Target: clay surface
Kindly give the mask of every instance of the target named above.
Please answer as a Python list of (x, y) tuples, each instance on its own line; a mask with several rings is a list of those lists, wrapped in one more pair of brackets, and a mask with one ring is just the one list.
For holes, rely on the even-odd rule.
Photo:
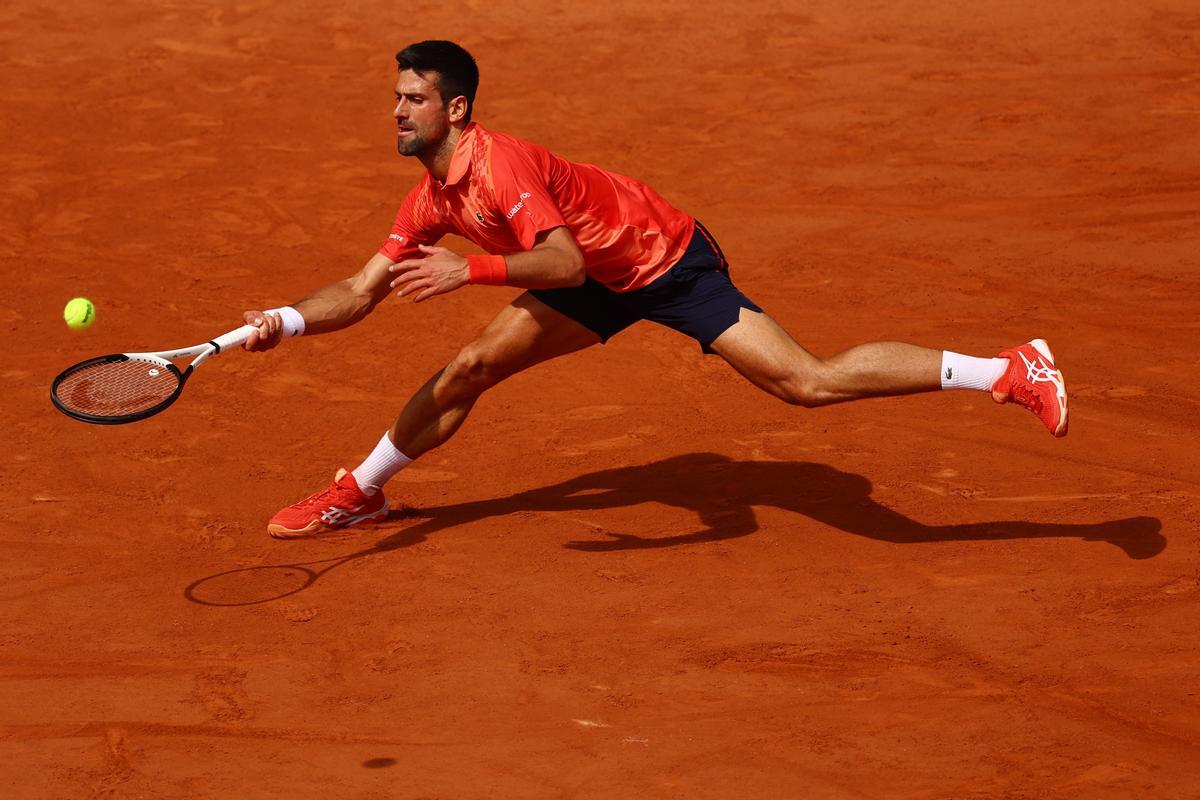
[[(1197, 681), (1200, 607), (1196, 336), (1200, 335), (1200, 10), (1193, 0), (950, 3), (880, 2), (333, 3), (17, 2), (0, 8), (0, 306), (4, 512), (0, 521), (0, 790), (7, 798), (1038, 798), (1179, 798), (1200, 796)], [(406, 398), (517, 293), (474, 287), (419, 305), (391, 299), (351, 331), (289, 342), (271, 354), (226, 353), (204, 365), (174, 408), (144, 423), (104, 429), (56, 413), (47, 392), (57, 371), (92, 354), (189, 345), (238, 325), (242, 309), (285, 303), (355, 271), (377, 248), (421, 166), (394, 153), (393, 52), (413, 40), (446, 37), (467, 45), (484, 72), (476, 115), (483, 123), (648, 182), (715, 232), (743, 289), (818, 355), (885, 338), (985, 355), (1038, 335), (1050, 340), (1072, 391), (1071, 436), (1055, 442), (1029, 413), (962, 391), (804, 411), (772, 400), (678, 334), (643, 323), (601, 346), (518, 375), (484, 397), (458, 437), (388, 485), (398, 512), (384, 525), (317, 541), (280, 543), (265, 536), (266, 519), (366, 455)], [(99, 322), (82, 334), (62, 324), (62, 304), (80, 294), (96, 301)]]

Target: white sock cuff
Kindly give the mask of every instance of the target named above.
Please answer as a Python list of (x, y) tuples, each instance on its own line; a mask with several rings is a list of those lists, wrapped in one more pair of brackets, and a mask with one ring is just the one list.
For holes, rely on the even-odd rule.
[(294, 307), (288, 306), (265, 310), (265, 313), (274, 313), (280, 316), (282, 324), (283, 336), (288, 337), (298, 336), (304, 333), (306, 325), (303, 316)]
[(405, 467), (412, 463), (413, 459), (401, 452), (391, 441), (389, 435), (385, 433), (365, 461), (356, 468), (352, 473), (360, 488), (368, 495), (372, 495), (381, 489), (388, 480)]
[(1009, 366), (1009, 360), (1005, 358), (978, 358), (943, 350), (940, 376), (942, 389), (971, 389), (988, 392)]

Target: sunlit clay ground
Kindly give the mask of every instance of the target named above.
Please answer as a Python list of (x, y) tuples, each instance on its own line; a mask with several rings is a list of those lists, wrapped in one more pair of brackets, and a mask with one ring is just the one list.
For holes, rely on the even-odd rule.
[[(1196, 679), (1200, 570), (1195, 345), (1200, 304), (1200, 8), (1188, 1), (945, 4), (844, 2), (388, 3), (51, 3), (24, 1), (0, 9), (0, 259), (7, 290), (0, 306), (4, 512), (0, 524), (0, 780), (5, 798), (904, 798), (1183, 798), (1200, 796)], [(417, 306), (393, 299), (346, 333), (295, 340), (268, 354), (226, 353), (204, 365), (173, 409), (139, 424), (104, 429), (66, 419), (48, 401), (51, 378), (71, 362), (102, 353), (192, 345), (238, 325), (243, 309), (283, 304), (354, 272), (378, 248), (421, 165), (394, 152), (393, 52), (414, 40), (454, 37), (475, 53), (484, 74), (476, 114), (482, 123), (646, 181), (718, 236), (740, 287), (818, 355), (881, 338), (987, 355), (1038, 335), (1050, 340), (1072, 391), (1071, 436), (1055, 442), (1030, 414), (964, 391), (804, 411), (768, 398), (682, 336), (644, 323), (599, 347), (523, 373), (485, 396), (460, 434), (388, 485), (397, 513), (383, 525), (316, 541), (281, 543), (265, 536), (265, 520), (365, 456), (408, 396), (517, 293), (476, 286)], [(69, 332), (59, 312), (77, 294), (97, 302), (97, 325)]]

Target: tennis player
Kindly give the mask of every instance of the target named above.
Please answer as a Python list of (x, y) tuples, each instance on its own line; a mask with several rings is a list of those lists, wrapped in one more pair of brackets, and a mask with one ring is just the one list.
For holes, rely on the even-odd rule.
[[(953, 389), (988, 391), (997, 403), (1014, 402), (1035, 413), (1055, 437), (1065, 436), (1068, 427), (1066, 387), (1047, 344), (1039, 339), (1000, 351), (997, 358), (980, 358), (896, 342), (865, 343), (825, 359), (809, 353), (731, 282), (728, 264), (715, 238), (702, 224), (639, 181), (587, 164), (570, 162), (537, 145), (486, 128), (471, 119), (480, 74), (471, 55), (449, 41), (423, 41), (399, 51), (394, 111), (398, 153), (417, 158), (428, 171), (402, 202), (391, 231), (378, 252), (354, 276), (318, 289), (289, 307), (244, 312), (245, 321), (260, 327), (244, 346), (253, 352), (274, 348), (284, 337), (330, 333), (359, 322), (393, 291), (419, 302), (472, 284), (521, 287), (526, 290), (415, 393), (365, 461), (351, 471), (339, 470), (332, 485), (277, 513), (267, 525), (272, 537), (299, 538), (387, 517), (383, 487), (389, 479), (421, 455), (451, 439), (483, 392), (508, 377), (535, 364), (604, 342), (638, 320), (651, 320), (694, 338), (705, 353), (715, 353), (756, 386), (786, 402), (808, 408), (864, 398)], [(468, 238), (489, 254), (463, 256), (435, 244), (448, 232)]]

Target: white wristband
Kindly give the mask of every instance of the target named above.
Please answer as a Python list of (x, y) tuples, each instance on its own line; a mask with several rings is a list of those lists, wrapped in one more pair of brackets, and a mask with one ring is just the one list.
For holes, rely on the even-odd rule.
[(268, 309), (265, 313), (272, 313), (277, 314), (281, 317), (283, 337), (289, 337), (298, 336), (303, 334), (305, 330), (305, 321), (302, 315), (294, 308), (290, 306)]

